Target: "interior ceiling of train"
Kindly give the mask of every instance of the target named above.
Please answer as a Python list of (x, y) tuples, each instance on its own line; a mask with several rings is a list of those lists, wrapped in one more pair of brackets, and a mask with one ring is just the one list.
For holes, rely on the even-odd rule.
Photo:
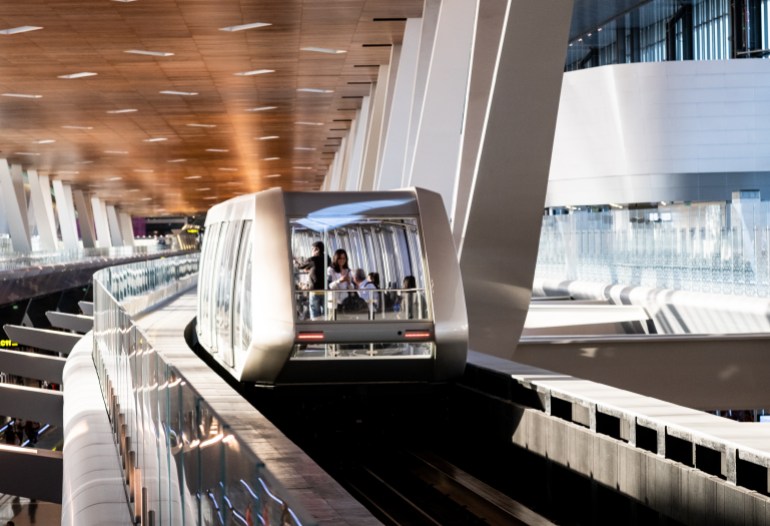
[[(330, 163), (378, 73), (378, 66), (390, 62), (392, 45), (401, 42), (406, 18), (421, 16), (424, 0), (37, 0), (33, 2), (0, 2), (0, 157), (67, 182), (137, 215), (159, 216), (195, 213), (233, 196), (275, 186), (296, 190), (318, 190)], [(576, 0), (573, 27), (591, 27), (640, 1)]]

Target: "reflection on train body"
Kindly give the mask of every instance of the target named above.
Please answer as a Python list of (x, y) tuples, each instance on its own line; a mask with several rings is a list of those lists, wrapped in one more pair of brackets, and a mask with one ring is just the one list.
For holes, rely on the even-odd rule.
[[(202, 254), (197, 327), (198, 342), (238, 379), (262, 384), (402, 381), (441, 382), (463, 373), (467, 348), (467, 322), (462, 287), (454, 246), (441, 199), (437, 194), (420, 189), (387, 192), (311, 193), (285, 193), (276, 189), (236, 198), (216, 206), (209, 211)], [(345, 268), (335, 275), (330, 268), (332, 254), (343, 251), (347, 257)], [(376, 285), (365, 278), (366, 274), (380, 283)]]

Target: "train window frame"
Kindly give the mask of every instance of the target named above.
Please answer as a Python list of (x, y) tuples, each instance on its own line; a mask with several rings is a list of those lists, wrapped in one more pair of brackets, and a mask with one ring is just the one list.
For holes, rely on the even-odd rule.
[(232, 368), (234, 361), (232, 356), (233, 310), (233, 299), (235, 287), (235, 274), (239, 247), (242, 234), (243, 221), (230, 221), (225, 223), (222, 235), (222, 246), (219, 251), (218, 258), (219, 263), (216, 282), (215, 297), (214, 337), (217, 348), (226, 364)]
[[(413, 214), (399, 214), (391, 216), (326, 216), (321, 219), (313, 218), (314, 227), (309, 226), (308, 218), (303, 216), (287, 216), (287, 227), (291, 256), (294, 261), (306, 260), (310, 254), (313, 241), (323, 241), (328, 263), (337, 248), (344, 248), (348, 255), (351, 273), (360, 267), (367, 272), (378, 272), (381, 276), (380, 287), (374, 294), (378, 299), (375, 311), (370, 301), (369, 311), (350, 316), (341, 317), (334, 298), (341, 293), (330, 288), (326, 268), (324, 272), (324, 313), (322, 318), (311, 319), (305, 304), (310, 302), (303, 297), (311, 295), (309, 291), (298, 286), (301, 280), (296, 264), (294, 268), (294, 292), (292, 300), (296, 323), (331, 323), (343, 321), (359, 322), (400, 320), (409, 321), (432, 322), (434, 318), (432, 304), (428, 286), (430, 279), (420, 217)], [(398, 311), (388, 311), (386, 306), (402, 301), (404, 295), (415, 298), (420, 307), (417, 315), (411, 313), (412, 318), (404, 319)], [(403, 289), (403, 279), (410, 275), (415, 277), (416, 285), (415, 289)], [(302, 236), (298, 235), (299, 230), (307, 233)], [(355, 235), (349, 235), (357, 230), (361, 230)]]
[(207, 234), (204, 241), (203, 253), (201, 259), (203, 263), (200, 270), (202, 278), (199, 285), (201, 289), (201, 299), (199, 303), (198, 322), (198, 336), (202, 344), (211, 349), (211, 352), (217, 352), (213, 349), (213, 345), (210, 319), (211, 313), (210, 304), (210, 296), (212, 292), (212, 287), (213, 277), (215, 273), (214, 267), (215, 261), (211, 258), (216, 251), (219, 241), (219, 234), (222, 223), (216, 223), (207, 228)]
[(232, 367), (239, 368), (243, 366), (244, 355), (249, 349), (251, 342), (253, 327), (251, 301), (253, 301), (252, 293), (253, 275), (253, 220), (243, 220), (235, 270), (234, 298), (232, 328), (233, 326), (231, 346), (233, 357)]

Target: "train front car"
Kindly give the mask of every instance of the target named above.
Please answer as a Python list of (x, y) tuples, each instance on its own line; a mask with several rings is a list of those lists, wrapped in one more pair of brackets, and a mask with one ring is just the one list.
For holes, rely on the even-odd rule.
[(266, 385), (395, 382), (443, 382), (463, 374), (466, 360), (468, 335), (465, 303), (457, 257), (443, 203), (438, 194), (421, 189), (375, 192), (286, 192), (274, 189), (217, 204), (208, 214), (199, 287), (198, 337), (201, 344), (238, 380)]

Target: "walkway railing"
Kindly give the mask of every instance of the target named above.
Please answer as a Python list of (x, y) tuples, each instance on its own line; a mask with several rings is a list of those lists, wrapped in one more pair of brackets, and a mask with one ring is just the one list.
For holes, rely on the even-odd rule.
[(650, 223), (622, 226), (610, 224), (607, 228), (595, 228), (571, 224), (567, 216), (545, 216), (542, 229), (535, 278), (548, 279), (589, 281), (720, 294), (764, 297), (770, 294), (770, 226), (760, 225), (749, 227), (679, 226), (669, 223)]
[(198, 255), (188, 255), (106, 268), (94, 275), (94, 358), (127, 481), (127, 500), (137, 524), (161, 525), (258, 524), (305, 525), (314, 523), (309, 515), (298, 507), (256, 456), (176, 369), (168, 363), (148, 342), (145, 336), (132, 321), (132, 317), (151, 306), (197, 284)]

